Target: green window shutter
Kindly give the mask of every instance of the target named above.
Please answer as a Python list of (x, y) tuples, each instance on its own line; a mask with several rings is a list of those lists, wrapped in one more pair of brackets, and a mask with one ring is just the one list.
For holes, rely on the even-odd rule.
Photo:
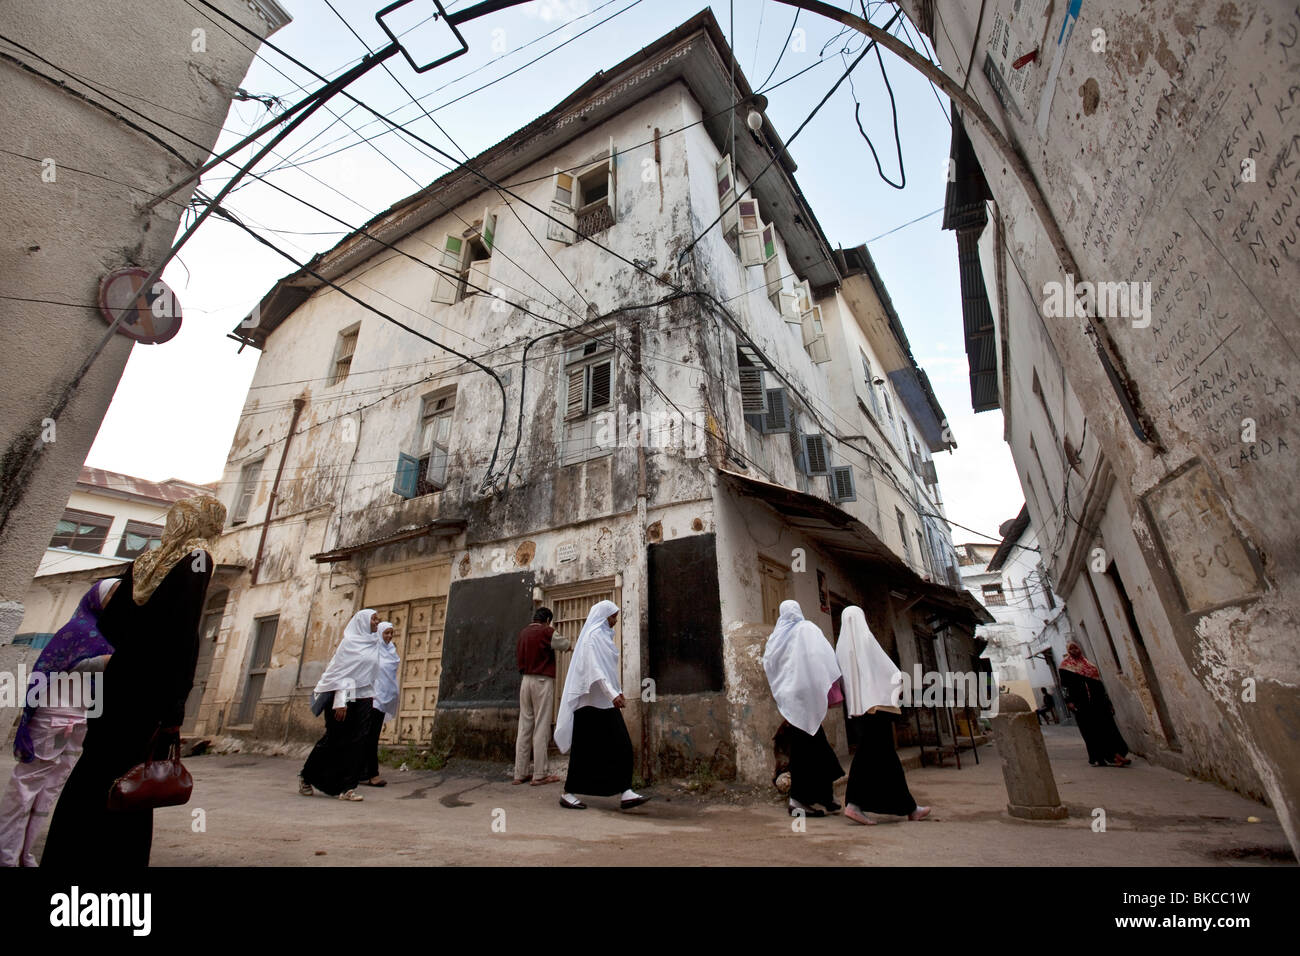
[(419, 460), (415, 457), (405, 453), (399, 453), (393, 489), (393, 493), (403, 498), (408, 499), (415, 497), (419, 478)]

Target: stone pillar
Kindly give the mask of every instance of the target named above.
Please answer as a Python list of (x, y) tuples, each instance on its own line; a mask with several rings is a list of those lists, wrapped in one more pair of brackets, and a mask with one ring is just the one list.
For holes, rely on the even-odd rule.
[(1068, 811), (1061, 804), (1053, 773), (1034, 709), (1019, 695), (1004, 693), (1000, 696), (997, 716), (992, 718), (995, 743), (1002, 762), (1002, 770), (1009, 800), (1007, 808), (1011, 816), (1033, 820), (1053, 820), (1066, 818)]

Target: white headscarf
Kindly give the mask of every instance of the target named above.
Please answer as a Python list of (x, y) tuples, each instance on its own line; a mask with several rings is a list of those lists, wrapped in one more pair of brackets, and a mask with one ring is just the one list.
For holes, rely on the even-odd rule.
[(602, 678), (613, 688), (616, 694), (621, 693), (621, 685), (619, 677), (618, 652), (613, 629), (607, 622), (608, 617), (619, 612), (618, 606), (611, 601), (600, 601), (592, 607), (575, 646), (564, 684), (554, 737), (561, 752), (566, 754), (572, 745), (573, 722), (578, 700), (590, 692)]
[(383, 643), (377, 634), (370, 631), (371, 620), (377, 612), (371, 609), (363, 609), (355, 614), (346, 626), (343, 639), (315, 688), (314, 694), (318, 695), (341, 690), (355, 690), (374, 685), (379, 662), (378, 644)]
[(834, 681), (840, 677), (840, 671), (833, 648), (817, 626), (805, 620), (797, 602), (788, 599), (780, 605), (780, 616), (765, 648), (763, 666), (780, 713), (790, 724), (811, 735), (816, 734), (828, 710), (828, 694)]
[(861, 607), (851, 606), (844, 609), (835, 655), (843, 676), (844, 692), (850, 717), (877, 711), (902, 713), (895, 699), (896, 688), (901, 689), (894, 678), (902, 673), (872, 635)]
[(383, 639), (386, 631), (393, 630), (394, 624), (386, 621), (379, 624), (376, 635), (379, 639), (379, 660), (374, 686), (373, 706), (385, 714), (385, 721), (396, 718), (399, 698), (398, 669), (400, 658), (393, 643)]

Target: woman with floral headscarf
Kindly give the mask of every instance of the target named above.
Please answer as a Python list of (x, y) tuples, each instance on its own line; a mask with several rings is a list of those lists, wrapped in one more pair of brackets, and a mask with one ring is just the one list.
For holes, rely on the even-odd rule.
[(591, 609), (575, 646), (564, 685), (554, 737), (561, 752), (571, 753), (564, 793), (560, 796), (560, 805), (567, 809), (587, 809), (575, 794), (602, 796), (620, 795), (620, 807), (626, 811), (650, 800), (631, 789), (634, 756), (631, 742), (621, 711), (625, 704), (619, 673), (617, 646), (613, 630), (620, 608), (610, 600), (597, 602)]
[(89, 722), (83, 753), (64, 788), (54, 814), (41, 863), (45, 866), (111, 865), (118, 868), (148, 865), (152, 840), (153, 810), (108, 811), (108, 796), (117, 778), (150, 757), (150, 742), (166, 743), (164, 731), (179, 730), (193, 679), (200, 642), (199, 625), (207, 589), (213, 570), (212, 541), (224, 527), (226, 510), (213, 496), (202, 495), (176, 502), (168, 511), (160, 546), (137, 557), (99, 616), (99, 630), (115, 650), (103, 674), (103, 713)]
[(1064, 697), (1069, 711), (1074, 715), (1081, 734), (1084, 738), (1090, 764), (1094, 766), (1126, 766), (1130, 764), (1127, 745), (1114, 720), (1114, 709), (1108, 697), (1098, 669), (1084, 654), (1078, 642), (1070, 641), (1067, 645), (1067, 655), (1058, 667)]

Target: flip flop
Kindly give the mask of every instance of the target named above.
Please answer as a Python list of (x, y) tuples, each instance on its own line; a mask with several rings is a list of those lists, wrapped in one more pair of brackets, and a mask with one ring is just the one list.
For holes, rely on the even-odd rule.
[(363, 785), (379, 788), (387, 786), (387, 781), (381, 778), (379, 782), (373, 782), (369, 780), (362, 781)]
[(532, 780), (530, 784), (532, 786), (539, 786), (552, 784), (561, 782), (561, 779), (558, 775), (550, 774), (539, 780)]

